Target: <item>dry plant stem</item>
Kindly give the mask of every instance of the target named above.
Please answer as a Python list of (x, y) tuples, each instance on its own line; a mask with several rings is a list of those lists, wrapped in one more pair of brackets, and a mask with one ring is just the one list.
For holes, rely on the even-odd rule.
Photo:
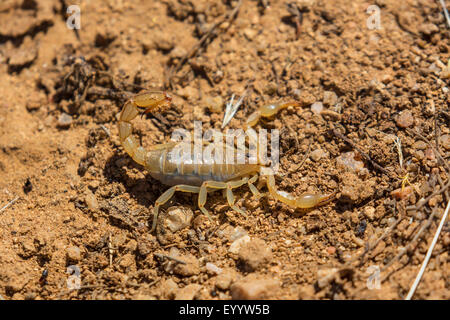
[(390, 176), (390, 172), (371, 159), (369, 155), (368, 155), (359, 148), (353, 141), (346, 137), (336, 129), (333, 129), (332, 131), (334, 135), (343, 140), (350, 145), (362, 155), (365, 159), (371, 163), (373, 167), (380, 171), (388, 176)]
[(174, 69), (169, 70), (169, 73), (168, 77), (167, 82), (172, 88), (171, 83), (173, 74), (179, 71), (186, 62), (190, 59), (195, 56), (198, 51), (212, 35), (215, 29), (223, 23), (227, 21), (233, 20), (237, 13), (242, 3), (242, 0), (239, 1), (235, 8), (231, 12), (226, 14), (219, 22), (214, 23), (211, 27), (193, 47), (189, 51), (185, 56), (184, 55)]
[(0, 213), (1, 213), (5, 210), (10, 206), (14, 204), (14, 203), (21, 197), (17, 196), (16, 197), (0, 209)]
[(102, 124), (101, 123), (100, 127), (107, 135), (110, 139), (111, 135), (111, 134), (109, 129)]
[[(413, 246), (425, 230), (429, 228), (436, 214), (436, 210), (433, 210), (433, 211), (427, 221), (420, 229), (414, 237), (406, 247), (405, 247), (392, 259), (381, 269), (381, 272), (383, 272), (389, 268), (394, 262), (399, 260), (403, 255), (407, 253), (409, 249)], [(385, 277), (381, 280), (383, 281), (388, 277)]]
[(110, 99), (115, 100), (121, 102), (125, 101), (130, 98), (133, 94), (129, 92), (124, 91), (120, 92), (116, 92), (118, 91), (112, 89), (95, 86), (91, 87), (87, 90), (87, 95), (92, 96), (98, 96), (98, 97)]
[(388, 228), (381, 237), (380, 237), (371, 245), (367, 244), (367, 245), (364, 252), (356, 259), (354, 260), (361, 259), (360, 266), (362, 266), (364, 262), (363, 259), (364, 256), (372, 250), (377, 247), (377, 245), (387, 237), (395, 228), (400, 222), (401, 221), (403, 217), (399, 217), (392, 225), (392, 226)]
[(450, 27), (450, 17), (448, 12), (446, 8), (446, 5), (444, 0), (439, 0), (442, 7), (443, 7), (444, 15), (446, 19), (449, 29)]
[(417, 136), (429, 145), (435, 154), (438, 159), (443, 163), (447, 170), (447, 174), (450, 175), (450, 166), (448, 162), (446, 161), (445, 160), (437, 150), (431, 143), (428, 139), (418, 132), (407, 128), (406, 131)]
[(186, 264), (186, 262), (184, 261), (171, 256), (162, 254), (155, 253), (154, 255), (159, 258), (162, 259), (167, 259), (172, 260), (178, 263), (182, 264)]
[(436, 150), (439, 154), (440, 153), (439, 142), (440, 135), (440, 131), (438, 125), (438, 118), (440, 113), (435, 113), (434, 119), (434, 123), (435, 139)]
[(447, 205), (446, 209), (442, 217), (438, 228), (427, 252), (426, 256), (419, 272), (407, 296), (404, 300), (410, 300), (414, 294), (426, 268), (429, 261), (431, 257), (432, 252), (436, 244), (444, 224), (448, 216), (448, 214), (450, 207), (450, 200), (447, 204)]
[[(346, 263), (343, 267), (344, 268), (349, 268), (353, 262), (358, 261), (356, 260), (361, 260), (358, 266), (359, 267), (361, 267), (364, 263), (365, 262), (364, 257), (372, 250), (383, 240), (389, 235), (402, 220), (404, 218), (405, 214), (404, 208), (402, 206), (402, 213), (390, 227), (371, 245), (367, 242), (364, 252), (350, 261)], [(394, 207), (394, 217), (395, 215), (395, 205)]]
[(412, 206), (407, 207), (406, 210), (410, 211), (415, 210), (420, 210), (431, 198), (444, 192), (450, 187), (450, 180), (449, 180), (446, 185), (445, 185), (440, 189), (436, 191), (435, 191), (424, 200), (418, 205)]
[[(439, 174), (436, 175), (436, 176), (441, 187), (442, 188), (446, 187), (445, 186)], [(450, 197), (449, 196), (447, 188), (444, 192), (445, 199), (447, 202), (450, 201)]]

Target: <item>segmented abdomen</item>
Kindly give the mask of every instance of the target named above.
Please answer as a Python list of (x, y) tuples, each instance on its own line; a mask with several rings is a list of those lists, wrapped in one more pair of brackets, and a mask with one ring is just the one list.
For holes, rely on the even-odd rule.
[(194, 152), (187, 156), (177, 156), (177, 152), (173, 152), (173, 148), (154, 151), (150, 151), (146, 163), (146, 168), (154, 178), (167, 185), (174, 186), (172, 185), (184, 184), (196, 186), (200, 186), (205, 181), (220, 181), (225, 182), (246, 175), (258, 172), (259, 168), (258, 164), (216, 163), (214, 160), (214, 151), (211, 157), (206, 157), (200, 152), (196, 158)]

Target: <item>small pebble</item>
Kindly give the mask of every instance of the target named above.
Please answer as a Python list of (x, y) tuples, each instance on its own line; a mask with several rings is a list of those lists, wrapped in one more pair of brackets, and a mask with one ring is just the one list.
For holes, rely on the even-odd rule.
[(162, 295), (167, 299), (173, 299), (178, 291), (178, 286), (176, 282), (172, 279), (166, 279), (168, 280), (163, 280), (161, 283), (161, 287)]
[(418, 141), (417, 141), (413, 144), (413, 148), (418, 150), (422, 150), (426, 149), (427, 145), (426, 143), (420, 140)]
[(420, 24), (419, 31), (426, 35), (431, 35), (435, 33), (439, 32), (439, 29), (435, 24), (431, 23), (425, 23), (421, 25)]
[(174, 59), (181, 58), (187, 55), (189, 53), (184, 48), (180, 46), (176, 46), (169, 54), (170, 58)]
[(300, 93), (300, 98), (298, 99), (302, 104), (302, 106), (306, 106), (311, 105), (316, 101), (316, 98), (309, 92), (305, 90), (302, 90)]
[(264, 93), (270, 95), (274, 95), (277, 91), (278, 87), (276, 83), (275, 82), (271, 82), (267, 84), (264, 89)]
[(450, 66), (445, 67), (442, 71), (441, 70), (440, 77), (443, 79), (449, 79), (450, 77)]
[(440, 137), (440, 143), (441, 143), (443, 148), (448, 151), (450, 151), (450, 136), (449, 134), (445, 134)]
[(431, 160), (435, 160), (435, 155), (432, 149), (431, 148), (427, 148), (424, 153), (424, 154), (426, 158), (426, 159)]
[(237, 276), (236, 271), (235, 271), (231, 269), (225, 269), (216, 279), (216, 281), (215, 286), (220, 290), (228, 290), (233, 282)]
[(244, 30), (244, 34), (247, 39), (247, 40), (252, 41), (253, 41), (257, 33), (257, 31), (253, 29), (249, 28), (247, 28)]
[(238, 239), (247, 235), (247, 232), (242, 227), (238, 226), (239, 227), (234, 228), (230, 236), (230, 241), (233, 241)]
[(8, 68), (9, 72), (18, 72), (27, 66), (31, 65), (35, 61), (38, 56), (38, 49), (34, 46), (30, 46), (22, 45), (21, 47), (12, 51), (9, 58), (8, 63)]
[(431, 207), (435, 207), (437, 203), (439, 198), (436, 196), (434, 197), (432, 197), (428, 202), (429, 206)]
[(390, 74), (384, 74), (381, 79), (381, 81), (383, 84), (387, 84), (393, 81), (393, 76)]
[(75, 246), (73, 246), (68, 248), (66, 253), (67, 255), (68, 260), (75, 263), (79, 262), (81, 259), (81, 252), (79, 248)]
[(322, 112), (323, 108), (323, 103), (321, 102), (314, 102), (311, 106), (311, 111), (316, 114), (320, 114)]
[(98, 202), (94, 194), (89, 190), (86, 191), (85, 202), (86, 204), (89, 209), (97, 209), (98, 207)]
[(202, 287), (201, 285), (197, 284), (190, 284), (185, 287), (181, 289), (179, 289), (175, 297), (175, 300), (193, 300), (195, 296), (200, 290)]
[(375, 216), (375, 208), (371, 206), (367, 206), (366, 208), (365, 206), (364, 212), (365, 216), (371, 221), (373, 221)]
[(58, 120), (57, 125), (58, 128), (65, 129), (69, 128), (72, 122), (72, 117), (69, 115), (65, 113), (63, 113), (59, 116)]
[(406, 186), (402, 191), (402, 188), (399, 188), (391, 192), (391, 196), (395, 198), (397, 200), (403, 200), (409, 198), (410, 195), (412, 194), (413, 190), (411, 186)]
[(310, 157), (313, 161), (317, 162), (323, 158), (325, 157), (326, 153), (321, 149), (317, 149), (310, 153)]
[(339, 199), (340, 201), (354, 204), (359, 203), (364, 200), (373, 196), (375, 192), (376, 183), (374, 179), (362, 179), (357, 175), (353, 173), (349, 172), (345, 172), (340, 175), (341, 182), (340, 185), (340, 191), (341, 191)]
[(334, 106), (337, 102), (338, 98), (335, 92), (329, 91), (325, 91), (324, 94), (323, 104), (329, 106)]
[(40, 101), (36, 99), (28, 101), (26, 105), (26, 109), (30, 112), (38, 110), (41, 106), (42, 105), (41, 101)]
[(272, 258), (272, 253), (271, 249), (267, 245), (264, 240), (260, 239), (252, 239), (252, 240), (242, 245), (239, 251), (239, 259), (243, 264), (245, 271), (254, 271), (261, 268), (270, 262)]
[(244, 236), (239, 238), (234, 241), (233, 242), (230, 246), (228, 250), (228, 252), (235, 254), (238, 254), (240, 250), (243, 245), (251, 240), (249, 236), (247, 235)]
[(301, 96), (301, 92), (303, 92), (299, 89), (295, 89), (293, 92), (293, 96), (296, 100), (300, 100)]
[(402, 128), (406, 128), (411, 127), (414, 123), (414, 118), (410, 110), (403, 110), (398, 116), (396, 120), (397, 125)]
[(329, 268), (325, 269), (322, 269), (318, 270), (317, 274), (317, 278), (318, 278), (317, 284), (319, 288), (323, 288), (325, 287), (334, 280), (335, 280), (338, 270), (337, 268)]
[(187, 277), (188, 276), (196, 275), (200, 273), (200, 269), (199, 262), (197, 258), (190, 254), (186, 254), (188, 255), (179, 256), (175, 257), (185, 262), (185, 264), (177, 263), (173, 269), (173, 272), (178, 275)]
[(428, 71), (436, 75), (440, 75), (441, 71), (442, 72), (440, 68), (438, 67), (436, 63), (432, 63), (428, 68)]
[(165, 52), (168, 52), (174, 48), (176, 42), (174, 37), (168, 37), (156, 34), (153, 38), (153, 45), (158, 49)]
[(180, 207), (173, 207), (169, 208), (165, 219), (165, 224), (170, 231), (175, 232), (184, 228), (190, 225), (192, 221), (193, 217), (193, 212), (190, 208)]
[(247, 277), (233, 284), (230, 289), (233, 300), (256, 300), (267, 299), (271, 297), (275, 292), (279, 290), (280, 286), (279, 282), (272, 278), (258, 278), (247, 276)]
[(390, 228), (396, 221), (397, 220), (393, 217), (391, 217), (387, 219), (387, 223)]
[(215, 265), (216, 264), (210, 263), (208, 262), (206, 265), (206, 269), (209, 273), (218, 275), (222, 273), (223, 270)]
[(366, 168), (365, 167), (364, 162), (358, 159), (357, 160), (357, 155), (352, 151), (348, 152), (346, 152), (337, 157), (336, 162), (337, 167), (346, 170), (361, 174), (364, 173), (364, 174), (368, 173), (368, 169)]
[(217, 96), (213, 98), (212, 97), (208, 97), (205, 99), (205, 103), (208, 108), (211, 112), (217, 113), (221, 113), (223, 111), (224, 103), (223, 98), (219, 96)]
[(417, 160), (421, 160), (424, 159), (425, 155), (423, 151), (419, 150), (418, 150), (414, 152), (414, 156)]
[(134, 255), (133, 255), (129, 253), (124, 255), (123, 255), (120, 260), (119, 265), (122, 270), (122, 271), (126, 271), (130, 269), (135, 263)]
[(428, 115), (434, 115), (436, 109), (435, 104), (435, 103), (432, 99), (428, 99), (425, 103), (424, 105), (425, 109), (425, 113)]
[(198, 90), (195, 88), (191, 86), (187, 86), (183, 88), (180, 88), (177, 93), (180, 96), (186, 99), (192, 100), (196, 100), (198, 97)]

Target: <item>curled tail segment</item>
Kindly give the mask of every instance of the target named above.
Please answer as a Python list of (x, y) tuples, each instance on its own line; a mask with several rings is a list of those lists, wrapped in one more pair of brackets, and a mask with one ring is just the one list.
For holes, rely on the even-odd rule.
[(137, 95), (126, 102), (120, 114), (118, 123), (119, 127), (119, 139), (126, 152), (139, 164), (144, 165), (145, 161), (146, 151), (139, 143), (137, 139), (132, 134), (132, 126), (131, 121), (135, 119), (139, 114), (152, 112), (156, 109), (169, 105), (171, 100), (170, 96), (164, 92), (155, 91), (139, 94)]
[(316, 194), (311, 194), (307, 193), (303, 194), (296, 198), (291, 194), (287, 192), (277, 190), (275, 183), (275, 179), (273, 175), (267, 175), (267, 185), (269, 192), (273, 197), (279, 201), (284, 203), (293, 208), (306, 209), (314, 208), (325, 204), (334, 199), (336, 192), (328, 195)]

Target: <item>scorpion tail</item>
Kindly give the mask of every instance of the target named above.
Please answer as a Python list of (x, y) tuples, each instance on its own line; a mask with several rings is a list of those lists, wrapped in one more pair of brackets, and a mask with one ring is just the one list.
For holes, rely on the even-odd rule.
[(317, 207), (325, 204), (334, 199), (336, 192), (328, 195), (306, 193), (299, 196), (300, 197), (295, 197), (291, 194), (287, 192), (277, 190), (275, 183), (275, 179), (273, 175), (267, 175), (267, 186), (270, 194), (276, 199), (294, 208), (305, 209), (309, 209)]

